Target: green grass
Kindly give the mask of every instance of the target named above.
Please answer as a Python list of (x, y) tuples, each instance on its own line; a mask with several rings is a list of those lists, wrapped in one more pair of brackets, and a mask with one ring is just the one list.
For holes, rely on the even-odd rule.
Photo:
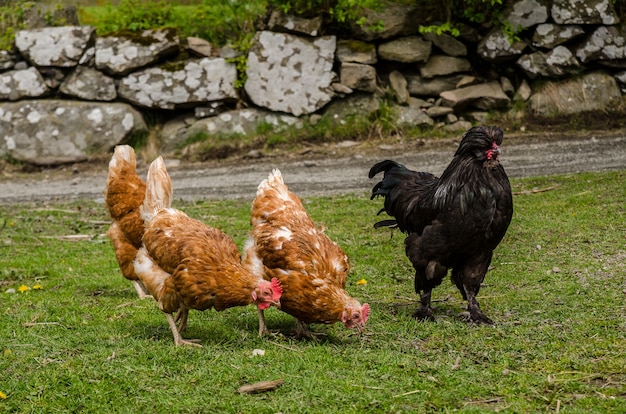
[[(456, 318), (465, 302), (448, 280), (434, 291), (436, 323), (417, 322), (410, 317), (416, 306), (411, 267), (403, 252), (403, 236), (371, 228), (381, 201), (371, 202), (366, 194), (304, 199), (310, 214), (348, 252), (353, 267), (347, 289), (356, 297), (371, 304), (372, 312), (364, 337), (337, 325), (312, 327), (329, 335), (319, 342), (295, 341), (289, 335), (295, 325), (292, 318), (273, 308), (266, 313), (269, 327), (284, 333), (274, 338), (258, 339), (256, 313), (253, 307), (231, 309), (224, 312), (190, 312), (188, 338), (200, 338), (203, 348), (175, 347), (165, 319), (152, 300), (139, 301), (131, 285), (119, 273), (110, 244), (104, 236), (107, 218), (103, 206), (87, 200), (75, 203), (0, 205), (0, 281), (0, 393), (0, 411), (22, 413), (86, 412), (128, 413), (133, 412), (317, 413), (408, 412), (624, 412), (626, 408), (626, 218), (626, 170), (599, 174), (581, 174), (514, 180), (515, 214), (507, 235), (495, 253), (493, 264), (478, 298), (485, 313), (496, 322), (495, 327), (470, 327)], [(236, 201), (184, 203), (179, 201), (174, 206), (231, 234), (240, 246), (248, 234), (249, 201)], [(284, 378), (285, 384), (273, 392), (239, 396), (235, 389), (246, 383)], [(7, 290), (35, 284), (44, 288), (6, 294)], [(87, 235), (83, 241), (60, 240), (60, 236)], [(265, 356), (252, 356), (253, 349), (265, 349)], [(355, 284), (361, 278), (368, 280), (366, 285)]]

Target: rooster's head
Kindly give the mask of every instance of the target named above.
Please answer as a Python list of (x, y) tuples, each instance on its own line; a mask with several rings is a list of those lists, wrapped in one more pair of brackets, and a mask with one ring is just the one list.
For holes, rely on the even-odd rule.
[(503, 131), (498, 127), (480, 126), (469, 129), (464, 135), (455, 156), (472, 155), (481, 161), (486, 160), (495, 160), (500, 152), (499, 148), (503, 139)]

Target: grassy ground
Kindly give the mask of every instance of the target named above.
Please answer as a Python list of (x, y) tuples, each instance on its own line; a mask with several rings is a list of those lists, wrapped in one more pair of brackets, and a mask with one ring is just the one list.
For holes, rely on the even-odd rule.
[[(164, 316), (152, 300), (139, 301), (130, 284), (120, 276), (111, 247), (103, 234), (108, 225), (104, 206), (91, 202), (0, 206), (0, 297), (0, 411), (23, 413), (79, 412), (229, 412), (289, 413), (436, 412), (622, 412), (626, 411), (626, 236), (626, 171), (560, 176), (513, 181), (516, 211), (509, 232), (498, 249), (479, 299), (485, 313), (496, 322), (495, 327), (470, 327), (456, 318), (465, 302), (448, 281), (434, 291), (436, 323), (417, 322), (411, 318), (416, 299), (412, 286), (411, 266), (403, 253), (403, 236), (371, 228), (380, 202), (371, 202), (366, 194), (304, 200), (314, 220), (327, 226), (327, 233), (345, 248), (353, 265), (348, 291), (373, 306), (365, 335), (359, 336), (339, 325), (312, 327), (329, 335), (318, 342), (292, 340), (293, 319), (275, 309), (266, 312), (269, 328), (283, 332), (274, 338), (258, 339), (256, 313), (253, 307), (190, 313), (188, 338), (201, 338), (203, 349), (175, 347)], [(241, 245), (247, 235), (249, 202), (223, 202), (175, 203), (191, 215), (226, 231)], [(286, 381), (279, 389), (265, 394), (240, 395), (235, 392), (242, 384), (279, 379)], [(265, 356), (253, 356), (254, 349), (265, 349)]]

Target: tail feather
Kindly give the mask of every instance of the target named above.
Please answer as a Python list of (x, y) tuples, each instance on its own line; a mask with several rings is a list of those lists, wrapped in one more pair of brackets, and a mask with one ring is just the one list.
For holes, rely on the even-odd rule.
[(288, 188), (284, 183), (284, 181), (281, 172), (278, 168), (274, 168), (269, 175), (267, 179), (263, 180), (259, 185), (257, 189), (257, 196), (260, 196), (264, 193), (270, 191), (276, 191), (278, 195), (281, 199), (287, 200), (289, 197), (289, 192)]
[(148, 223), (156, 213), (163, 209), (171, 207), (171, 204), (173, 192), (171, 179), (164, 164), (163, 158), (160, 156), (151, 163), (147, 176), (146, 194), (141, 209), (141, 216), (145, 223)]
[(134, 150), (131, 146), (127, 145), (117, 145), (114, 149), (114, 153), (109, 164), (109, 173), (114, 175), (119, 172), (120, 169), (124, 167), (131, 168), (134, 170), (136, 169), (136, 158)]
[(369, 178), (374, 178), (379, 172), (384, 172), (382, 180), (375, 184), (372, 190), (371, 199), (381, 196), (385, 199), (383, 208), (378, 214), (385, 212), (395, 220), (383, 220), (376, 223), (374, 228), (385, 227), (398, 228), (402, 231), (408, 231), (413, 224), (413, 217), (419, 206), (420, 200), (424, 194), (438, 179), (430, 173), (412, 171), (396, 161), (386, 160), (374, 165), (369, 172)]
[(104, 192), (106, 197), (111, 190), (111, 186), (117, 179), (121, 179), (122, 175), (136, 174), (136, 158), (134, 150), (130, 145), (117, 145), (114, 149), (114, 153), (109, 163), (108, 173)]

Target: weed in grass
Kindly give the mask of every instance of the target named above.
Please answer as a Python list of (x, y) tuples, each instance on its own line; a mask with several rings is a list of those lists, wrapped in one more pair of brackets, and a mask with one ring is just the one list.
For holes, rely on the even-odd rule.
[[(465, 303), (452, 283), (445, 282), (433, 294), (436, 322), (419, 322), (410, 317), (418, 302), (412, 286), (412, 267), (404, 255), (403, 235), (372, 229), (378, 207), (366, 194), (305, 198), (309, 213), (350, 255), (352, 267), (347, 290), (373, 307), (366, 331), (362, 337), (337, 325), (313, 325), (314, 330), (328, 334), (318, 342), (294, 341), (290, 335), (296, 325), (292, 317), (274, 309), (266, 312), (268, 327), (281, 333), (269, 338), (256, 337), (256, 312), (253, 307), (190, 313), (189, 336), (202, 339), (204, 349), (174, 347), (165, 318), (152, 300), (139, 301), (131, 285), (120, 275), (112, 248), (103, 234), (107, 227), (104, 206), (88, 200), (74, 203), (0, 205), (0, 288), (0, 339), (0, 409), (10, 412), (106, 412), (287, 412), (320, 413), (484, 411), (529, 412), (622, 412), (626, 410), (626, 326), (624, 301), (626, 288), (626, 206), (625, 171), (512, 180), (516, 209), (512, 224), (497, 250), (478, 300), (497, 324), (493, 327), (469, 326), (455, 318)], [(175, 202), (173, 206), (230, 234), (241, 248), (249, 233), (249, 202), (225, 201)], [(268, 394), (240, 395), (235, 392), (239, 386), (252, 382), (283, 379), (285, 384)], [(264, 356), (253, 356), (254, 349), (264, 349)], [(21, 293), (17, 290), (24, 285), (32, 288)]]

